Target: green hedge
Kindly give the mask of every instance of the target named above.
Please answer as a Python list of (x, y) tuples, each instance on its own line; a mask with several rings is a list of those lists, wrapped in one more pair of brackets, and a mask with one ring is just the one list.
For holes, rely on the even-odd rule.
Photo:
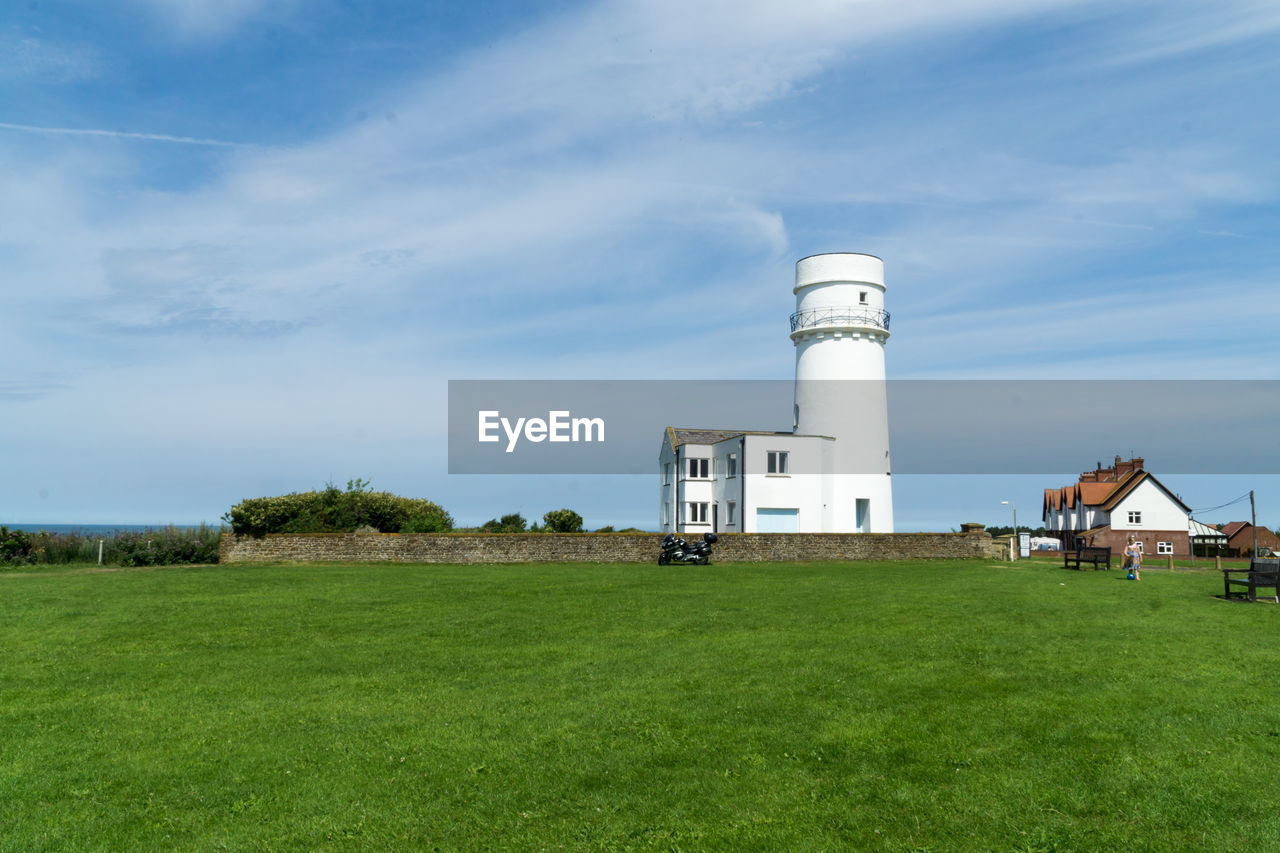
[(102, 563), (107, 565), (140, 566), (217, 563), (220, 529), (202, 523), (198, 528), (179, 528), (172, 526), (146, 529), (142, 531), (117, 531), (99, 534), (89, 534), (78, 531), (51, 533), (47, 531), (32, 533), (0, 527), (0, 564), (15, 566), (97, 563), (99, 558), (99, 544), (103, 544)]
[(453, 519), (442, 507), (428, 500), (402, 497), (386, 492), (367, 491), (368, 483), (362, 480), (348, 481), (345, 492), (330, 483), (322, 490), (242, 500), (223, 517), (236, 534), (260, 537), (270, 533), (354, 532), (361, 528), (371, 527), (380, 532), (446, 532), (453, 528)]
[(106, 541), (104, 562), (125, 566), (146, 566), (217, 563), (220, 532), (217, 528), (202, 524), (196, 529), (181, 529), (173, 527), (121, 532)]

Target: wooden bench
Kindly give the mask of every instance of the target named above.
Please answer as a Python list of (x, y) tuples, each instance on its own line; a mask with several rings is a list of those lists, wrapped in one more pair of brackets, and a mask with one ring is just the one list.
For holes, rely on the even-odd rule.
[[(1256, 602), (1258, 588), (1269, 588), (1275, 593), (1274, 600), (1280, 604), (1280, 559), (1252, 559), (1248, 569), (1236, 568), (1222, 568), (1224, 579), (1224, 597), (1230, 599), (1234, 596)], [(1233, 586), (1244, 588), (1237, 591), (1233, 590)], [(1233, 578), (1233, 574), (1243, 576)]]
[(1083, 547), (1072, 551), (1064, 551), (1064, 568), (1073, 568), (1077, 570), (1083, 570), (1082, 563), (1091, 563), (1094, 571), (1100, 567), (1110, 570), (1111, 552), (1110, 547)]

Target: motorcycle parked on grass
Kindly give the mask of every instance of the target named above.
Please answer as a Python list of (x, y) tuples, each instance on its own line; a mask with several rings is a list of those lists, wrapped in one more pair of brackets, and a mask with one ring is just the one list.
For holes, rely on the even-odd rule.
[(690, 545), (682, 538), (677, 537), (674, 533), (667, 533), (662, 542), (662, 550), (658, 557), (658, 565), (664, 565), (675, 563), (684, 564), (705, 565), (709, 564), (712, 551), (711, 547), (718, 539), (715, 533), (708, 532), (704, 534), (702, 542), (696, 542)]

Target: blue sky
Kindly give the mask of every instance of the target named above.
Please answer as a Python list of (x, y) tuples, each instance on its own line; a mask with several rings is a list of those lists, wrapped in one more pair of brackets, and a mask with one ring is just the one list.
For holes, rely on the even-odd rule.
[[(531, 518), (568, 504), (594, 525), (655, 524), (655, 484), (646, 478), (448, 477), (444, 444), (446, 380), (488, 378), (788, 378), (795, 362), (786, 324), (795, 259), (821, 251), (865, 251), (884, 257), (894, 326), (886, 357), (891, 378), (1276, 379), (1280, 356), (1278, 141), (1280, 6), (1257, 2), (841, 2), (365, 3), (286, 0), (33, 0), (0, 7), (0, 520), (12, 522), (185, 522), (215, 519), (238, 499), (366, 478), (378, 487), (440, 501), (464, 524), (516, 510)], [(1035, 519), (1043, 487), (1063, 485), (1074, 472), (999, 478), (899, 478), (894, 502), (900, 529), (948, 529), (968, 520), (1000, 522), (1010, 496)], [(1280, 524), (1280, 477), (1165, 477), (1196, 508), (1257, 488), (1261, 521)], [(1121, 436), (1079, 466), (1132, 450)], [(1194, 412), (1169, 414), (1171, 428), (1194, 430)]]

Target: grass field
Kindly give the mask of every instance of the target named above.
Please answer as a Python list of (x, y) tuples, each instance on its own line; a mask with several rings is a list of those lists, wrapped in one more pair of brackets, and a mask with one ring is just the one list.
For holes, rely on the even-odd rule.
[(698, 569), (626, 565), (422, 566), (227, 566), (0, 577), (0, 850), (1002, 850), (1263, 850), (1280, 848), (1276, 769), (1280, 764), (1280, 704), (1277, 700), (1277, 605), (1222, 602), (1219, 574), (1145, 571), (1143, 583), (1125, 582), (1121, 573), (1075, 573), (1042, 564), (931, 563), (715, 565)]

